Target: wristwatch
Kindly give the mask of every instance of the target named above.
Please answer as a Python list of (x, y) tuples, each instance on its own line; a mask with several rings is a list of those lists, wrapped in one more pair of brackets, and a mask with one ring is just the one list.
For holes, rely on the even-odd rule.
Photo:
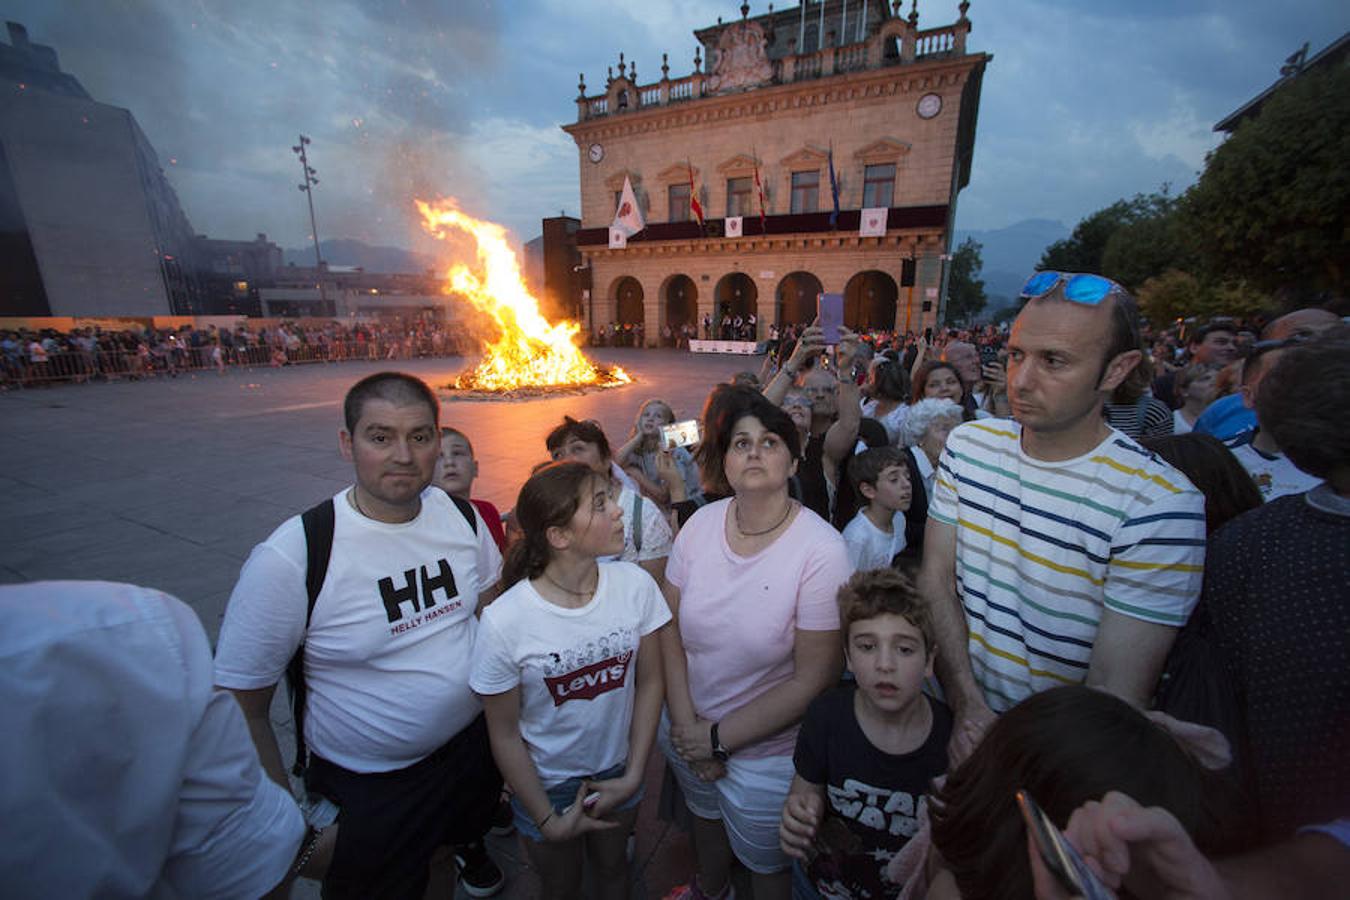
[(722, 762), (726, 762), (729, 758), (730, 752), (721, 744), (719, 736), (719, 723), (714, 722), (711, 727), (710, 732), (712, 755), (713, 759)]

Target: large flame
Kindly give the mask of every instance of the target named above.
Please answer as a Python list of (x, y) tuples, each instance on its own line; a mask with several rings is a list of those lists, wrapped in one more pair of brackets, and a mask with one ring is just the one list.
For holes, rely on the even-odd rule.
[(449, 269), (449, 291), (466, 296), (477, 309), (493, 318), (500, 330), (500, 338), (484, 345), (482, 361), (476, 369), (457, 378), (457, 388), (499, 391), (530, 387), (628, 383), (631, 379), (621, 368), (600, 369), (588, 360), (574, 342), (580, 326), (568, 320), (551, 325), (540, 312), (538, 300), (530, 294), (522, 278), (518, 258), (507, 242), (506, 230), (500, 225), (471, 217), (458, 209), (453, 197), (433, 203), (416, 200), (426, 231), (444, 241), (447, 227), (468, 233), (476, 243), (477, 271), (459, 262)]

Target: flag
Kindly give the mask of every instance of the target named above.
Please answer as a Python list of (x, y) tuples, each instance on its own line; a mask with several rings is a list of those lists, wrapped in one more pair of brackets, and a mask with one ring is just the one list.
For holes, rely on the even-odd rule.
[(725, 218), (725, 236), (729, 238), (735, 237), (738, 238), (743, 236), (743, 216), (730, 216)]
[(610, 249), (621, 249), (626, 248), (627, 240), (628, 236), (622, 228), (612, 225), (609, 229), (609, 243), (608, 245)]
[(859, 231), (859, 236), (871, 236), (884, 237), (887, 229), (888, 209), (882, 206), (881, 208), (866, 208), (861, 211)]
[(764, 194), (756, 155), (755, 155), (754, 180), (758, 195), (761, 225), (761, 234), (767, 234), (766, 223), (766, 216)]
[(832, 141), (828, 153), (828, 159), (830, 186), (832, 195), (833, 209), (829, 221), (831, 228), (837, 227), (837, 222), (839, 214), (839, 190), (837, 178), (833, 160)]
[(687, 165), (689, 178), (690, 196), (690, 204), (691, 212), (702, 230), (704, 224), (704, 213), (697, 197), (697, 190), (694, 183), (691, 164), (687, 159)]
[(625, 175), (625, 180), (618, 207), (611, 228), (622, 231), (625, 239), (641, 231), (645, 226), (629, 177)]

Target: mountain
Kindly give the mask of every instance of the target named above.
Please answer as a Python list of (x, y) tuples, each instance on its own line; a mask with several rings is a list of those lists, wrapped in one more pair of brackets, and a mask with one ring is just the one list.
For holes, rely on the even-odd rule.
[(1060, 222), (1042, 219), (1027, 219), (1001, 229), (983, 230), (956, 230), (953, 248), (957, 247), (968, 237), (972, 237), (982, 245), (982, 272), (990, 311), (1012, 303), (1046, 248), (1052, 243), (1070, 236), (1071, 230)]
[[(366, 272), (385, 273), (419, 274), (435, 265), (435, 261), (431, 256), (395, 247), (371, 245), (352, 239), (334, 239), (320, 241), (321, 258), (331, 266), (347, 266), (362, 267)], [(302, 248), (283, 248), (283, 263), (287, 265), (312, 266), (314, 262), (314, 249), (310, 246)]]

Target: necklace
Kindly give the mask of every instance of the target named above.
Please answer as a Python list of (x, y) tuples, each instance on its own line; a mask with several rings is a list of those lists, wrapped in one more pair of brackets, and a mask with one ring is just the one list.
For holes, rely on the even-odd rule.
[[(596, 588), (594, 586), (588, 590), (584, 591), (579, 591), (568, 588), (561, 584), (547, 573), (547, 569), (541, 573), (547, 581), (560, 590), (573, 596), (586, 598), (593, 595)], [(598, 587), (598, 570), (597, 572), (597, 585)]]
[(739, 504), (736, 504), (733, 510), (736, 528), (739, 534), (744, 537), (752, 537), (761, 536), (774, 531), (783, 525), (793, 510), (793, 503), (790, 499), (783, 515), (774, 525), (764, 530), (751, 532), (744, 530), (741, 524), (739, 512)]

